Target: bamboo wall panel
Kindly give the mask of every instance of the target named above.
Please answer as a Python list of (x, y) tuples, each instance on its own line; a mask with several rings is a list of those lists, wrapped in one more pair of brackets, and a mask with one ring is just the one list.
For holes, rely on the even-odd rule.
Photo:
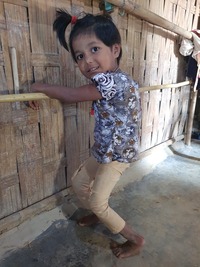
[(142, 121), (142, 130), (140, 150), (141, 152), (147, 150), (148, 148), (164, 142), (170, 139), (170, 138), (174, 138), (180, 135), (184, 132), (184, 128), (187, 116), (187, 113), (190, 96), (190, 86), (184, 86), (179, 88), (170, 88), (162, 89), (154, 91), (146, 92), (142, 93), (142, 114), (143, 112)]
[[(43, 186), (42, 186), (44, 197), (47, 197), (65, 188), (66, 188), (66, 176), (65, 171), (66, 165), (63, 160), (64, 156), (64, 135), (63, 112), (62, 104), (57, 101), (53, 100), (40, 101), (39, 120), (39, 130), (41, 142), (41, 147), (43, 170), (41, 179), (43, 182)], [(35, 81), (45, 82), (52, 84), (61, 84), (61, 69), (57, 52), (57, 41), (52, 30), (52, 26), (55, 15), (55, 1), (29, 1), (30, 9), (30, 17), (32, 52), (32, 64), (34, 68), (34, 75)], [(47, 16), (44, 14), (50, 14)]]
[(27, 13), (27, 9), (24, 7), (11, 4), (4, 3), (5, 15), (7, 28), (8, 38), (8, 46), (9, 48), (13, 47), (16, 49), (17, 53), (17, 59), (19, 76), (20, 88), (21, 89), (27, 88), (31, 79), (31, 72), (30, 49), (30, 44), (29, 40), (30, 38), (29, 31), (29, 27)]
[[(40, 201), (54, 195), (70, 186), (70, 180), (74, 172), (83, 161), (90, 156), (90, 148), (93, 143), (93, 136), (94, 118), (90, 113), (92, 103), (64, 104), (56, 100), (48, 99), (39, 101), (40, 110), (36, 111), (29, 108), (26, 103), (0, 103), (0, 219), (4, 219), (17, 212), (27, 208)], [(29, 92), (32, 81), (38, 81), (69, 86), (78, 86), (88, 82), (81, 74), (77, 66), (73, 61), (70, 54), (60, 46), (52, 27), (57, 8), (64, 8), (74, 15), (78, 15), (82, 12), (99, 13), (99, 1), (95, 0), (74, 1), (66, 0), (0, 0), (0, 94), (13, 94), (15, 85), (13, 77), (13, 66), (11, 62), (11, 47), (16, 50), (19, 85), (20, 92)], [(185, 80), (185, 60), (178, 52), (181, 38), (172, 32), (152, 24), (132, 15), (127, 14), (115, 7), (111, 16), (118, 27), (122, 38), (123, 55), (120, 68), (127, 72), (138, 82), (140, 87), (153, 85), (177, 83)], [(143, 113), (141, 131), (141, 152), (184, 133), (187, 116), (190, 89), (187, 85), (180, 88), (161, 89), (154, 91), (148, 91), (141, 94)], [(199, 1), (191, 0), (136, 0), (135, 2), (189, 31), (197, 27), (199, 11)], [(65, 37), (68, 38), (68, 30)]]

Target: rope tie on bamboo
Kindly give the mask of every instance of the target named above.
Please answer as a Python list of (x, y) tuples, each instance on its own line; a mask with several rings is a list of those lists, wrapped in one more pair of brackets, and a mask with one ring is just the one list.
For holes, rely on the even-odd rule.
[(73, 25), (76, 24), (77, 21), (77, 17), (76, 16), (72, 16), (71, 21), (72, 26)]

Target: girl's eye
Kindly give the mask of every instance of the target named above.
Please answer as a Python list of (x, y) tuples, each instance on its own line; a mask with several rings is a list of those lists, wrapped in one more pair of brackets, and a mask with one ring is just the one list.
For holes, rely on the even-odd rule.
[(81, 60), (83, 58), (83, 54), (80, 54), (76, 56), (77, 61), (78, 60)]
[(98, 51), (100, 49), (97, 47), (93, 47), (92, 50), (93, 53)]

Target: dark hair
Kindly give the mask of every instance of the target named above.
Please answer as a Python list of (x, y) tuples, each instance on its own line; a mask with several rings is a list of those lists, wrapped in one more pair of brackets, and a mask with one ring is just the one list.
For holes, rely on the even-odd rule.
[[(66, 10), (58, 9), (57, 12), (57, 16), (54, 22), (53, 27), (54, 31), (56, 31), (59, 40), (61, 45), (68, 51), (70, 50), (73, 58), (76, 63), (76, 59), (72, 45), (73, 39), (77, 37), (80, 34), (90, 34), (94, 33), (98, 39), (102, 41), (106, 46), (110, 47), (115, 44), (121, 44), (121, 39), (120, 34), (117, 28), (113, 22), (109, 14), (103, 15), (97, 15), (87, 14), (82, 18), (78, 19), (74, 25), (70, 33), (69, 40), (69, 48), (65, 38), (65, 31), (67, 27), (72, 21), (72, 17)], [(122, 55), (122, 48), (121, 48), (119, 56), (117, 59), (118, 64)]]

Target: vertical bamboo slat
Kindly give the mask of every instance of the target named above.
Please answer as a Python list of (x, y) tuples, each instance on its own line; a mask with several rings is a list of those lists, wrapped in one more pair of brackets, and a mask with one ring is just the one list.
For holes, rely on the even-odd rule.
[(0, 195), (1, 205), (0, 214), (0, 218), (7, 216), (21, 209), (22, 208), (20, 195), (19, 180), (16, 166), (15, 145), (15, 134), (12, 125), (5, 125), (0, 127), (0, 144), (1, 142), (0, 151), (0, 162), (1, 166), (0, 171)]
[(1, 89), (0, 93), (7, 93), (5, 92), (13, 93), (13, 80), (12, 73), (11, 62), (9, 54), (8, 35), (7, 31), (3, 29), (3, 30), (0, 31), (0, 35), (2, 47), (2, 51), (3, 57), (4, 60), (3, 65), (1, 68)]

